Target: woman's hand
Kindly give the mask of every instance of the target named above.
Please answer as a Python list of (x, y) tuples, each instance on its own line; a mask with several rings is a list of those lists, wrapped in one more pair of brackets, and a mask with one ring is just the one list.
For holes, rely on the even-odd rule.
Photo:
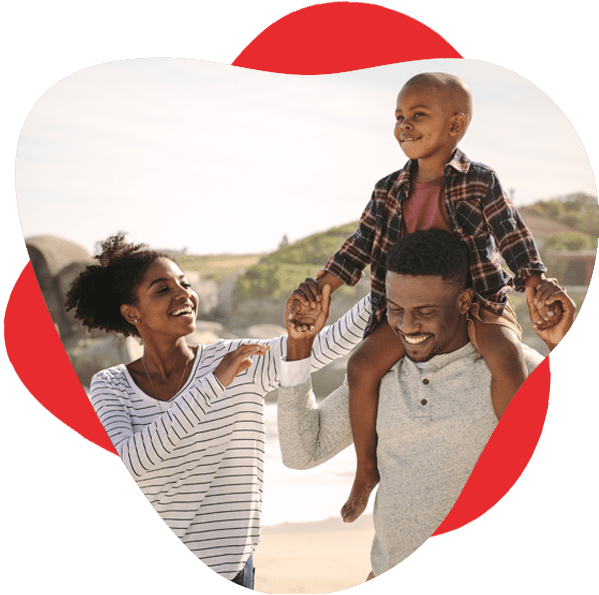
[(214, 374), (224, 387), (228, 387), (239, 373), (249, 368), (252, 364), (250, 357), (253, 355), (265, 355), (271, 347), (258, 344), (244, 344), (224, 356), (221, 361), (215, 369)]

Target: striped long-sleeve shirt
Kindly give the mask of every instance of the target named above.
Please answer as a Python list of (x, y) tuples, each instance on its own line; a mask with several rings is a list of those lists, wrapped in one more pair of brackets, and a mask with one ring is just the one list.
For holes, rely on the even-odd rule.
[[(252, 340), (222, 340), (210, 345), (200, 345), (190, 376), (182, 389), (170, 401), (160, 402), (140, 390), (123, 364), (99, 372), (93, 377), (90, 394), (91, 402), (118, 453), (142, 491), (165, 522), (192, 552), (213, 570), (230, 580), (238, 573), (259, 542), (262, 499), (265, 434), (263, 414), (264, 394), (280, 386), (281, 358), (286, 355), (287, 336), (257, 342), (272, 347), (266, 356), (254, 358), (252, 366), (237, 376), (231, 385), (225, 389), (212, 372), (226, 353)], [(315, 341), (311, 361), (313, 371), (346, 354), (361, 340), (370, 315), (370, 298), (366, 297), (335, 324), (325, 328)]]

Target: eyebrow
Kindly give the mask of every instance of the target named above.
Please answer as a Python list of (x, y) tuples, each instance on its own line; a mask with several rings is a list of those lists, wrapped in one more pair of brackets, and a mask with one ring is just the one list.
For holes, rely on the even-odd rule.
[[(415, 306), (415, 309), (433, 308), (437, 308), (440, 306), (437, 304), (425, 304), (423, 305)], [(403, 308), (404, 307), (400, 305), (387, 298), (387, 302), (391, 305), (399, 308)]]
[[(430, 107), (424, 104), (420, 104), (415, 106), (411, 106), (407, 109), (411, 110), (418, 109), (430, 109)], [(404, 111), (400, 109), (396, 109), (395, 112)]]
[[(159, 278), (154, 280), (148, 285), (148, 289), (149, 289), (153, 286), (158, 283), (164, 282), (168, 282), (170, 278), (162, 277), (164, 278)], [(178, 277), (179, 281), (186, 278), (184, 274)]]

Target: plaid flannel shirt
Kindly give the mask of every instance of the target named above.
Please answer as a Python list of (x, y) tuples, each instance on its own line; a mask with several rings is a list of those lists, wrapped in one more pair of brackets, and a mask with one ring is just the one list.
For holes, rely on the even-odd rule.
[[(483, 164), (472, 162), (457, 148), (452, 158), (445, 167), (445, 200), (453, 232), (468, 247), (472, 284), (481, 304), (497, 314), (501, 314), (507, 301), (507, 294), (512, 286), (518, 291), (524, 291), (524, 282), (532, 274), (546, 272), (532, 235), (509, 198), (504, 192), (494, 171)], [(387, 176), (376, 184), (371, 199), (362, 215), (356, 232), (347, 239), (339, 251), (332, 256), (324, 269), (352, 287), (361, 279), (366, 266), (371, 265), (371, 289), (373, 313), (365, 334), (369, 333), (386, 315), (385, 280), (387, 251), (402, 235), (402, 202), (408, 198), (411, 178), (415, 163), (410, 159), (402, 169)], [(499, 253), (504, 258), (514, 277), (501, 268)]]

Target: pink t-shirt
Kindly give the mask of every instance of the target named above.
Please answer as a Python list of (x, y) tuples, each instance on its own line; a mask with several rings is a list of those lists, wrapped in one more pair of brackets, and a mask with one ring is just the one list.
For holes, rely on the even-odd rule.
[(412, 180), (411, 185), (410, 196), (403, 203), (403, 235), (419, 230), (438, 229), (453, 233), (445, 202), (445, 193), (444, 178), (442, 177), (429, 183), (419, 183)]

